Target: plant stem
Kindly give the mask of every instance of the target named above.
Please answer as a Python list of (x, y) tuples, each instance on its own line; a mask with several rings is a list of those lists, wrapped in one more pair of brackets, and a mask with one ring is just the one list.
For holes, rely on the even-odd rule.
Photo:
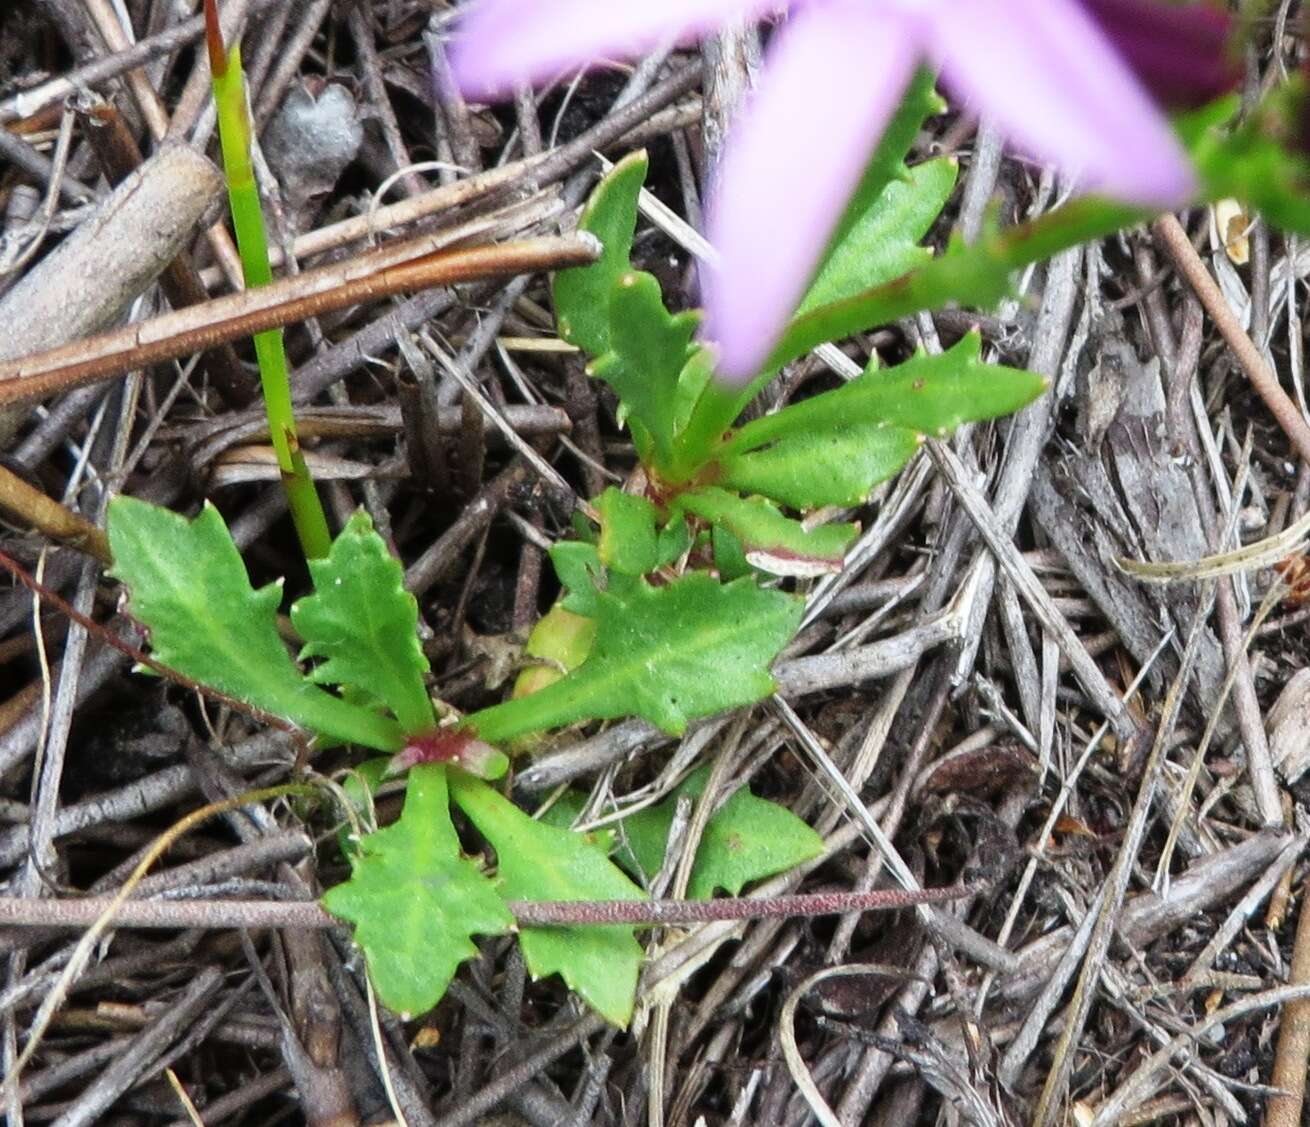
[(723, 385), (716, 377), (708, 382), (698, 399), (686, 426), (675, 438), (672, 464), (665, 475), (670, 484), (681, 485), (690, 480), (711, 458), (722, 436), (732, 425), (766, 380), (753, 381), (745, 389)]
[[(698, 900), (506, 901), (519, 926), (633, 925), (648, 926), (772, 918), (795, 918), (843, 914), (854, 911), (892, 910), (923, 903), (941, 902), (974, 895), (986, 885), (964, 884), (912, 892), (901, 889)], [(124, 899), (120, 896), (56, 900), (0, 896), (0, 925), (84, 928), (113, 913), (105, 925), (151, 929), (200, 928), (295, 928), (319, 929), (343, 925), (315, 901), (205, 900), (186, 901)]]
[[(272, 279), (267, 235), (251, 157), (251, 125), (238, 44), (226, 51), (218, 24), (216, 0), (206, 0), (208, 43), (220, 137), (232, 215), (247, 288), (267, 285)], [(254, 340), (270, 433), (294, 525), (306, 559), (323, 558), (332, 544), (326, 518), (298, 441), (282, 332), (278, 329), (255, 334)]]

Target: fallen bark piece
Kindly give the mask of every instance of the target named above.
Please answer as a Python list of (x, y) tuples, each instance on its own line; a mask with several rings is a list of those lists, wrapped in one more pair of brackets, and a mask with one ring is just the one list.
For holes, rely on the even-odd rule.
[[(210, 161), (187, 145), (167, 145), (123, 182), (57, 249), (34, 266), (0, 301), (0, 323), (7, 327), (0, 345), (0, 359), (11, 359), (47, 350), (100, 331), (117, 321), (188, 243), (222, 195), (223, 178)], [(0, 445), (7, 445), (26, 414), (26, 407), (0, 408)]]
[(1275, 766), (1289, 785), (1297, 783), (1310, 767), (1310, 669), (1304, 668), (1297, 671), (1284, 686), (1269, 713), (1266, 722), (1269, 737), (1271, 757)]

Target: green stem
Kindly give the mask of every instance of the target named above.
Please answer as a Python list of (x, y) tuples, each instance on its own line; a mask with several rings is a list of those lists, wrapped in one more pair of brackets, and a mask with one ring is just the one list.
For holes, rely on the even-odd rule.
[(672, 460), (667, 467), (661, 467), (663, 477), (670, 485), (683, 485), (692, 479), (712, 457), (724, 435), (766, 381), (754, 381), (744, 389), (731, 387), (712, 378), (706, 385), (696, 402), (686, 426), (674, 439)]
[[(222, 54), (213, 3), (206, 3), (213, 22), (210, 41), (213, 84), (229, 200), (246, 286), (252, 288), (268, 284), (272, 277), (266, 230), (251, 158), (251, 129), (239, 45)], [(271, 439), (294, 524), (306, 559), (324, 558), (330, 549), (331, 538), (323, 508), (299, 445), (282, 330), (270, 330), (253, 336)]]
[(793, 321), (764, 368), (769, 373), (820, 344), (847, 337), (871, 327), (954, 302), (964, 306), (989, 307), (1006, 295), (1011, 272), (1088, 241), (1106, 236), (1151, 217), (1152, 213), (1092, 197), (1082, 197), (1033, 220), (989, 235), (972, 247), (953, 245), (945, 254), (918, 269), (853, 296), (816, 309)]

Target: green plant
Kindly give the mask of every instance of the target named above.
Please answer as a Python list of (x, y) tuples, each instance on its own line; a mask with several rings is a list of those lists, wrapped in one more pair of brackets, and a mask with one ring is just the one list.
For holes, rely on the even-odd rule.
[[(592, 374), (615, 390), (642, 466), (640, 491), (607, 490), (593, 501), (598, 521), (550, 552), (565, 593), (534, 630), (526, 651), (553, 664), (525, 672), (512, 699), (464, 717), (439, 719), (427, 692), (415, 601), (403, 588), (403, 572), (361, 512), (309, 568), (314, 590), (290, 606), (290, 621), (303, 643), (295, 661), (277, 631), (280, 583), (254, 590), (218, 511), (208, 506), (193, 520), (123, 497), (111, 503), (109, 526), (114, 572), (130, 589), (132, 613), (149, 626), (155, 659), (307, 731), (318, 743), (349, 742), (388, 755), (365, 776), (410, 771), (401, 819), (347, 846), (353, 876), (324, 896), (328, 909), (353, 921), (381, 999), (410, 1014), (436, 1004), (476, 936), (509, 931), (511, 900), (616, 901), (646, 896), (623, 868), (643, 880), (659, 865), (674, 800), (626, 820), (623, 849), (612, 860), (591, 838), (528, 816), (489, 786), (527, 736), (586, 721), (638, 715), (674, 734), (698, 717), (755, 702), (775, 689), (768, 668), (797, 629), (804, 601), (769, 578), (835, 570), (856, 532), (854, 523), (810, 525), (803, 519), (817, 507), (858, 505), (913, 454), (923, 436), (1017, 409), (1042, 391), (1040, 377), (981, 362), (976, 335), (940, 356), (918, 356), (733, 428), (755, 389), (727, 391), (714, 380), (712, 347), (693, 340), (698, 314), (668, 312), (654, 278), (633, 269), (629, 259), (646, 159), (638, 153), (619, 164), (595, 191), (581, 223), (605, 244), (594, 266), (559, 272), (554, 287), (561, 334), (593, 355)], [(819, 308), (859, 287), (928, 262), (920, 242), (953, 189), (956, 168), (946, 160), (906, 170), (903, 152), (936, 99), (927, 80), (918, 82), (877, 156), (803, 307)], [(782, 808), (741, 791), (709, 821), (690, 885), (693, 897), (729, 891), (815, 856), (815, 834)], [(606, 1018), (624, 1024), (631, 1013), (641, 952), (632, 923), (592, 923), (520, 928), (525, 959), (533, 975), (556, 973)], [(453, 805), (494, 855), (494, 872), (467, 856), (450, 814)], [(682, 793), (698, 796), (704, 773), (685, 782)]]
[[(768, 369), (748, 388), (728, 388), (716, 379), (714, 345), (697, 339), (698, 312), (670, 312), (654, 279), (630, 260), (646, 157), (633, 153), (600, 182), (580, 220), (605, 248), (595, 264), (559, 272), (553, 283), (560, 334), (589, 356), (589, 374), (613, 391), (639, 462), (628, 483), (591, 499), (593, 517), (550, 551), (563, 591), (531, 633), (525, 652), (542, 663), (523, 672), (510, 699), (460, 718), (433, 707), (403, 571), (361, 513), (309, 567), (314, 589), (288, 608), (302, 647), (294, 660), (278, 631), (279, 584), (255, 590), (216, 510), (207, 507), (194, 521), (125, 498), (112, 503), (109, 526), (115, 573), (131, 590), (133, 612), (149, 625), (156, 659), (305, 730), (318, 743), (347, 742), (383, 753), (360, 769), (370, 782), (408, 770), (406, 801), (398, 822), (343, 844), (353, 875), (324, 896), (328, 909), (353, 922), (381, 999), (412, 1014), (436, 1004), (476, 936), (509, 933), (524, 902), (561, 901), (579, 905), (575, 918), (518, 927), (526, 963), (533, 975), (557, 974), (595, 1010), (620, 1025), (630, 1018), (642, 952), (634, 931), (643, 916), (612, 909), (646, 899), (645, 885), (661, 864), (675, 801), (702, 793), (704, 768), (659, 806), (627, 816), (615, 832), (580, 834), (568, 828), (584, 801), (571, 793), (536, 820), (490, 785), (541, 733), (580, 723), (638, 715), (673, 734), (697, 718), (758, 701), (775, 689), (769, 668), (797, 629), (804, 601), (793, 581), (838, 569), (858, 529), (844, 514), (911, 458), (924, 437), (1017, 410), (1042, 392), (1043, 379), (1029, 372), (984, 362), (976, 333), (939, 355), (916, 355), (742, 422), (741, 414), (778, 364), (815, 344), (900, 315), (954, 301), (989, 303), (1005, 293), (1014, 269), (1142, 218), (1140, 213), (1096, 199), (1075, 200), (1045, 217), (933, 255), (921, 244), (954, 190), (957, 170), (948, 158), (905, 166), (910, 141), (940, 103), (922, 74), (909, 91)], [(1209, 196), (1236, 194), (1297, 230), (1310, 230), (1302, 161), (1273, 139), (1278, 102), (1234, 125), (1232, 101), (1219, 102), (1178, 121)], [(749, 883), (813, 858), (819, 839), (784, 809), (741, 790), (709, 819), (691, 871), (689, 895), (737, 894)]]

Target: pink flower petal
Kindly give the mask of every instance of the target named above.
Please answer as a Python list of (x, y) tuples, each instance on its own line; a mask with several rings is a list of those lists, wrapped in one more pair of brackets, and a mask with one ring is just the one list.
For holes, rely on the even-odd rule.
[(1192, 171), (1182, 148), (1168, 124), (1129, 69), (1076, 0), (970, 0), (966, 3), (928, 4), (922, 11), (933, 23), (932, 46), (948, 84), (994, 115), (1004, 130), (1033, 155), (1083, 177), (1090, 187), (1147, 206), (1172, 207), (1184, 204), (1195, 186)]
[(706, 276), (707, 336), (720, 346), (720, 375), (739, 384), (758, 374), (800, 298), (886, 124), (900, 100), (920, 54), (919, 21), (892, 8), (862, 0), (828, 0), (801, 10), (776, 36), (761, 81), (729, 133), (708, 218), (708, 233), (722, 259)]
[(472, 99), (491, 100), (509, 93), (515, 85), (542, 83), (566, 71), (578, 69), (602, 57), (632, 57), (665, 41), (699, 36), (732, 19), (757, 16), (779, 6), (779, 0), (484, 0), (473, 5), (460, 23), (452, 49), (452, 69), (463, 92)]

